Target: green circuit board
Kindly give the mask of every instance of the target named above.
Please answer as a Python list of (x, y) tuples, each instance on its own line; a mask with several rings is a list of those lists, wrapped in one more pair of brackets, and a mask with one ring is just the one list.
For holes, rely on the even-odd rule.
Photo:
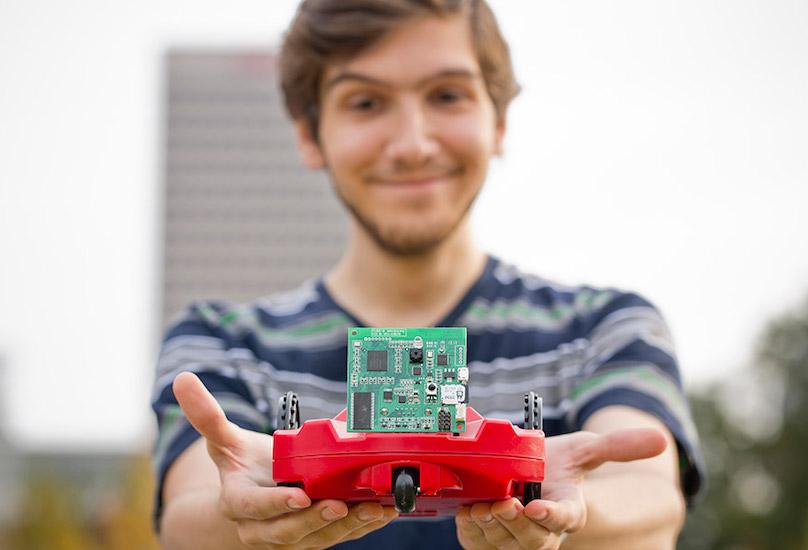
[(466, 363), (466, 328), (371, 328), (356, 327), (348, 329), (347, 394), (348, 432), (446, 432), (461, 433), (465, 431), (469, 370)]

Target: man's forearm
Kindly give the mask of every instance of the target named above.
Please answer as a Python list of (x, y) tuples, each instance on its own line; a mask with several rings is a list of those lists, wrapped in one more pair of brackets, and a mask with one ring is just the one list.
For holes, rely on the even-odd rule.
[(219, 509), (219, 487), (211, 487), (199, 489), (177, 497), (163, 510), (160, 534), (161, 545), (167, 550), (242, 550), (246, 548), (239, 540), (235, 523), (222, 515)]
[(584, 481), (584, 494), (586, 499), (588, 516), (586, 525), (580, 532), (570, 535), (561, 548), (577, 550), (611, 548), (618, 548), (622, 550), (673, 549), (685, 517), (685, 505), (680, 493), (667, 478), (644, 472), (599, 474), (595, 472)]

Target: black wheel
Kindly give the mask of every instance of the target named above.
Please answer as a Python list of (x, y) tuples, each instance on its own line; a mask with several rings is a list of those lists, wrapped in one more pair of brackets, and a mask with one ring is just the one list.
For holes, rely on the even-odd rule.
[(526, 505), (533, 500), (541, 499), (541, 483), (536, 483), (526, 482), (524, 485), (523, 504)]
[(280, 482), (276, 485), (280, 486), (289, 487), (295, 487), (303, 489), (305, 487), (304, 486), (303, 482)]
[(529, 392), (524, 395), (524, 429), (531, 430), (541, 430), (543, 425), (542, 410), (542, 400), (536, 392)]
[(417, 490), (415, 480), (415, 473), (413, 469), (409, 468), (403, 468), (398, 470), (394, 477), (394, 488), (393, 492), (394, 496), (396, 510), (401, 513), (412, 513), (415, 509), (415, 500)]
[(290, 391), (279, 398), (277, 422), (277, 429), (295, 429), (300, 427), (299, 399), (294, 392)]
[[(543, 425), (542, 399), (537, 393), (531, 391), (524, 395), (524, 429), (529, 430), (541, 430)], [(527, 482), (524, 485), (523, 505), (533, 500), (541, 499), (541, 483)]]

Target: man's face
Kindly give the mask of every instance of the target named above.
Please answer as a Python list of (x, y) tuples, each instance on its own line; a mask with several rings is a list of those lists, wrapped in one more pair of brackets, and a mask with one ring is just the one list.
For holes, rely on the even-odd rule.
[(399, 255), (418, 254), (429, 250), (446, 238), (465, 217), (484, 180), (491, 155), (499, 151), (503, 130), (485, 86), (474, 50), (468, 22), (465, 15), (445, 18), (430, 17), (403, 23), (365, 51), (344, 63), (327, 67), (322, 80), (319, 143), (309, 142), (303, 149), (308, 165), (327, 167), (338, 194), (360, 224), (384, 250)]

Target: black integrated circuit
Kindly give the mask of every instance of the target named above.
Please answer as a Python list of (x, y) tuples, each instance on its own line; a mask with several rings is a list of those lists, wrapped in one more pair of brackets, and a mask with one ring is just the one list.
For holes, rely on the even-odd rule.
[(354, 392), (352, 395), (353, 404), (352, 428), (355, 430), (370, 430), (373, 425), (373, 392)]
[(369, 350), (367, 353), (367, 371), (371, 372), (386, 372), (388, 369), (388, 350)]

